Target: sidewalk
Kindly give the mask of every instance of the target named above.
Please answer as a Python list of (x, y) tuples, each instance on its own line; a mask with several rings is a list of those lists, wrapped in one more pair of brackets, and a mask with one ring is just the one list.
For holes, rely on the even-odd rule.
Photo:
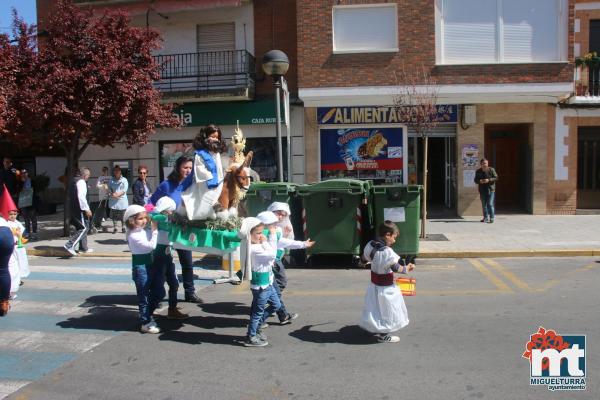
[[(427, 221), (427, 240), (421, 240), (419, 257), (426, 258), (508, 257), (539, 256), (593, 256), (600, 255), (600, 215), (551, 216), (515, 215), (499, 215), (493, 224), (479, 223), (481, 217), (468, 217), (448, 219), (433, 219)], [(27, 252), (31, 255), (56, 257), (67, 256), (66, 251), (62, 247), (68, 238), (62, 237), (62, 212), (53, 215), (40, 217), (38, 232), (39, 240), (27, 244)], [(130, 257), (124, 233), (100, 233), (88, 236), (89, 247), (94, 249), (93, 253), (77, 256), (81, 257)], [(109, 220), (104, 226), (112, 230), (112, 225)]]

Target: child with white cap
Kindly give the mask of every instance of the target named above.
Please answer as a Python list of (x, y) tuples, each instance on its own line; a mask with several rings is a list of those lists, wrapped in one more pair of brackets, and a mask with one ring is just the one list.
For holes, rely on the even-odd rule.
[(161, 270), (153, 265), (153, 252), (157, 245), (158, 232), (156, 222), (152, 222), (152, 227), (151, 231), (144, 229), (150, 220), (144, 207), (137, 205), (131, 205), (126, 210), (123, 217), (123, 223), (127, 229), (126, 237), (132, 256), (132, 278), (135, 283), (139, 306), (139, 315), (142, 333), (159, 333), (160, 329), (153, 320), (152, 315), (157, 306), (165, 295), (163, 274)]
[(272, 225), (268, 231), (268, 240), (263, 233), (264, 224), (257, 218), (249, 217), (244, 219), (238, 235), (246, 243), (249, 255), (245, 260), (250, 263), (251, 277), (250, 286), (253, 297), (250, 313), (250, 321), (248, 327), (246, 340), (243, 346), (252, 347), (262, 347), (268, 345), (267, 339), (260, 328), (267, 316), (281, 307), (278, 294), (273, 286), (273, 273), (272, 269), (276, 254), (276, 229)]
[[(298, 241), (286, 238), (281, 227), (278, 226), (281, 220), (273, 211), (265, 211), (258, 214), (257, 217), (268, 229), (275, 228), (276, 234), (276, 245), (277, 251), (273, 270), (274, 272), (276, 283), (274, 287), (278, 294), (281, 305), (281, 307), (277, 313), (281, 325), (289, 324), (298, 317), (298, 314), (288, 312), (282, 300), (282, 291), (285, 287), (287, 283), (287, 278), (285, 272), (285, 268), (281, 260), (284, 253), (284, 249), (304, 249), (313, 246), (315, 242), (309, 239), (305, 241)], [(262, 329), (269, 326), (263, 321)]]
[(168, 308), (167, 319), (185, 319), (190, 316), (182, 312), (178, 304), (177, 293), (178, 295), (179, 282), (177, 277), (175, 265), (173, 261), (171, 243), (168, 236), (170, 223), (169, 220), (169, 215), (173, 214), (176, 208), (176, 204), (174, 200), (167, 196), (159, 198), (150, 216), (153, 222), (157, 222), (158, 232), (157, 246), (153, 254), (155, 268), (160, 270), (169, 288), (168, 293)]

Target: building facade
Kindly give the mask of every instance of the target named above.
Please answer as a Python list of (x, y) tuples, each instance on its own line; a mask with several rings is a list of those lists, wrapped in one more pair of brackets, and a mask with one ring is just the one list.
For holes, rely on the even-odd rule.
[[(200, 128), (210, 123), (220, 125), (225, 138), (230, 138), (238, 124), (247, 139), (246, 150), (254, 151), (253, 169), (266, 181), (276, 180), (278, 175), (274, 91), (272, 79), (261, 71), (262, 55), (275, 47), (284, 51), (290, 59), (290, 68), (285, 77), (292, 97), (297, 99), (295, 1), (202, 0), (185, 1), (173, 0), (142, 1), (80, 0), (75, 2), (79, 7), (92, 9), (95, 15), (100, 15), (107, 9), (121, 9), (130, 16), (132, 25), (159, 30), (163, 39), (162, 47), (154, 56), (162, 66), (161, 79), (156, 85), (161, 92), (163, 101), (179, 105), (174, 111), (182, 123), (180, 129), (158, 129), (147, 144), (129, 149), (118, 143), (112, 148), (88, 147), (79, 162), (92, 170), (92, 185), (104, 166), (121, 166), (131, 185), (136, 178), (138, 165), (148, 166), (150, 183), (153, 188), (165, 178), (180, 155), (193, 152), (191, 143)], [(291, 179), (300, 183), (304, 178), (303, 109), (292, 101), (290, 109), (290, 128), (292, 163)], [(46, 14), (51, 11), (51, 1), (38, 0), (38, 13), (41, 25)], [(284, 177), (288, 173), (287, 157), (284, 153)], [(284, 152), (287, 150), (287, 139), (283, 137)]]
[[(329, 1), (306, 0), (298, 3), (298, 78), (299, 96), (305, 105), (306, 180), (312, 181), (334, 176), (374, 178), (378, 182), (416, 182), (423, 151), (420, 141), (397, 117), (390, 120), (389, 111), (404, 82), (398, 80), (400, 70), (406, 76), (424, 69), (438, 83), (438, 104), (446, 106), (450, 113), (430, 135), (429, 154), (430, 208), (446, 209), (461, 215), (480, 215), (481, 207), (473, 177), (480, 158), (487, 157), (501, 176), (497, 186), (497, 208), (501, 210), (538, 214), (564, 212), (564, 206), (554, 201), (557, 185), (553, 172), (563, 160), (555, 160), (555, 127), (558, 103), (573, 92), (572, 42), (574, 2), (566, 0), (547, 1), (465, 0)], [(346, 144), (372, 137), (382, 134), (393, 149), (373, 157), (366, 157)]]
[(550, 202), (565, 213), (570, 214), (577, 212), (585, 213), (590, 212), (596, 213), (600, 208), (600, 61), (597, 57), (600, 52), (600, 2), (587, 0), (576, 0), (574, 7), (574, 57), (579, 61), (575, 71), (574, 82), (575, 89), (572, 96), (560, 104), (556, 118), (554, 152), (556, 163), (552, 172), (554, 177), (549, 192)]

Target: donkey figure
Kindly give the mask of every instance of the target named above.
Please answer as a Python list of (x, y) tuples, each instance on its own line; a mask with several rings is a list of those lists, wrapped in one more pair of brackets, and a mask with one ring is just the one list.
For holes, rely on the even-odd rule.
[(253, 152), (249, 151), (242, 164), (231, 164), (227, 169), (224, 178), (222, 191), (214, 208), (218, 218), (221, 219), (238, 216), (238, 207), (240, 202), (244, 197), (250, 186), (250, 172), (249, 168), (252, 160)]

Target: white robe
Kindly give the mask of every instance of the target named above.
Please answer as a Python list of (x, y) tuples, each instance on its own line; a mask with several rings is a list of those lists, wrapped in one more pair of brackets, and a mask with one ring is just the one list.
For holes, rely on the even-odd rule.
[[(212, 173), (207, 169), (202, 157), (195, 155), (193, 172), (194, 176), (192, 185), (182, 193), (182, 203), (185, 207), (185, 212), (189, 220), (198, 220), (215, 219), (216, 217), (213, 207), (217, 202), (222, 190), (224, 176), (221, 159), (221, 154), (210, 152), (215, 162), (218, 176), (219, 185), (213, 189), (209, 189), (205, 183), (213, 177)], [(180, 208), (177, 213), (183, 213)]]
[[(409, 321), (406, 306), (401, 292), (399, 288), (395, 283), (390, 286), (379, 286), (370, 282), (365, 295), (365, 304), (359, 324), (365, 330), (372, 333), (388, 333), (396, 331), (408, 325)], [(371, 271), (380, 274), (386, 274), (392, 272), (390, 267), (396, 264), (400, 257), (389, 247), (375, 253), (372, 261), (370, 256), (373, 248), (370, 243), (365, 247), (363, 255), (366, 259), (371, 261)]]
[[(30, 270), (25, 247), (18, 247), (17, 242), (18, 241), (17, 237), (13, 235), (15, 248), (9, 261), (9, 273), (11, 277), (11, 292), (17, 292), (22, 278), (29, 276)], [(18, 221), (7, 221), (8, 226), (13, 230), (17, 229), (21, 231), (21, 235), (24, 231), (24, 226)]]

